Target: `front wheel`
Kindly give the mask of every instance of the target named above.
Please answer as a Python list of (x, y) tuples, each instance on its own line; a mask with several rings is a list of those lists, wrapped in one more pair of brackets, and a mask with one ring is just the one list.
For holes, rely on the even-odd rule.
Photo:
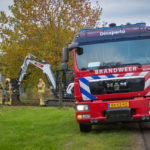
[(79, 123), (80, 131), (83, 132), (90, 132), (92, 127), (90, 126), (92, 125), (80, 124)]

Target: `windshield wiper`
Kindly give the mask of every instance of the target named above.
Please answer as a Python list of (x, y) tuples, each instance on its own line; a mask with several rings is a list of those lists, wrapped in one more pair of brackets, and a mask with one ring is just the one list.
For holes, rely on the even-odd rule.
[(130, 66), (134, 66), (135, 65), (139, 67), (140, 69), (142, 66), (142, 64), (138, 63), (132, 63), (126, 64), (122, 64), (118, 62), (119, 63), (109, 63), (103, 64), (103, 65), (99, 67), (99, 69), (110, 68), (121, 67)]
[(84, 67), (79, 70), (89, 70), (89, 68)]
[(135, 65), (139, 67), (140, 69), (142, 66), (142, 64), (138, 63), (131, 63), (127, 64), (121, 64), (121, 66), (134, 66)]
[(83, 68), (79, 69), (83, 71), (84, 70), (89, 70), (91, 72), (96, 69), (99, 69), (99, 67), (86, 67), (88, 68), (84, 67)]
[(119, 63), (108, 63), (101, 65), (103, 66), (95, 67), (86, 67), (88, 68), (84, 67), (79, 70), (89, 70), (91, 72), (96, 69), (100, 69), (111, 68), (119, 67), (132, 66), (136, 65), (137, 66), (140, 68), (142, 67), (142, 64), (138, 63), (132, 63), (126, 64), (122, 64), (118, 62)]
[(109, 63), (104, 63), (101, 67), (100, 65), (99, 69), (109, 68), (113, 68), (121, 66), (122, 64), (118, 62), (116, 63), (111, 62)]

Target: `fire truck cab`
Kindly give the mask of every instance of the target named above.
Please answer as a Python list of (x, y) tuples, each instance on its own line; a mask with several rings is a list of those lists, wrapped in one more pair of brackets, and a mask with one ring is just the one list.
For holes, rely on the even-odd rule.
[(84, 29), (80, 30), (80, 33), (76, 35), (72, 43), (68, 48), (64, 48), (63, 55), (64, 63), (64, 67), (68, 59), (68, 51), (72, 50), (74, 55), (74, 72), (75, 76), (74, 81), (74, 86), (76, 113), (76, 119), (79, 124), (80, 131), (85, 132), (90, 131), (93, 124), (107, 123), (112, 122), (127, 122), (150, 121), (150, 26), (148, 26), (144, 23), (138, 23), (136, 24), (124, 25), (118, 26), (106, 27), (91, 29)]

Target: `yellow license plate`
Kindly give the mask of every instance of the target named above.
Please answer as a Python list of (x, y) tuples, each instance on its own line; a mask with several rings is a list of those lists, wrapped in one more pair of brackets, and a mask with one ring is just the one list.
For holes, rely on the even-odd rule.
[(121, 102), (117, 103), (110, 103), (108, 104), (108, 108), (114, 108), (125, 107), (129, 107), (129, 102)]

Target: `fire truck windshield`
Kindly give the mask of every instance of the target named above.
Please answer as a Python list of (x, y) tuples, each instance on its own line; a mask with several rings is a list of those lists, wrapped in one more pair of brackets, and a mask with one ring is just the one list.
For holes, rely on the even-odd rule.
[(137, 40), (123, 41), (109, 42), (105, 43), (101, 43), (85, 45), (80, 46), (81, 49), (83, 50), (79, 54), (77, 49), (76, 52), (77, 65), (80, 70), (84, 70), (92, 68), (101, 68), (114, 67), (128, 65), (138, 65), (150, 64), (150, 39), (143, 39), (141, 40)]

